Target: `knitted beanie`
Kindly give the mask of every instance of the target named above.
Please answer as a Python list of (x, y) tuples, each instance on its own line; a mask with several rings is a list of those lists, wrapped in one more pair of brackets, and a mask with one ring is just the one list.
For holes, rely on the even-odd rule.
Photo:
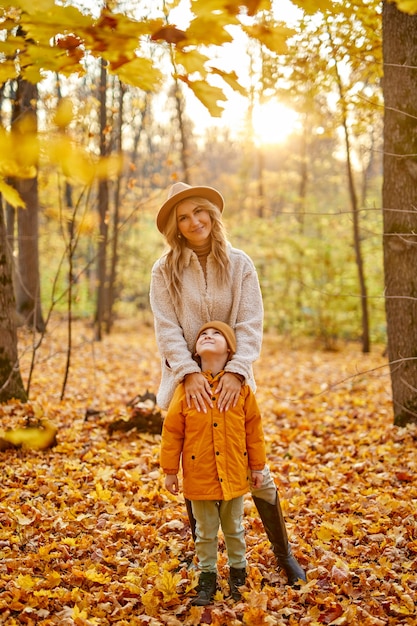
[[(236, 339), (234, 331), (229, 325), (220, 321), (216, 320), (205, 323), (199, 330), (197, 335), (196, 344), (197, 341), (203, 331), (210, 328), (213, 328), (221, 332), (226, 340), (228, 347), (230, 351), (229, 358), (230, 359), (236, 351)], [(195, 344), (193, 353), (197, 349)]]

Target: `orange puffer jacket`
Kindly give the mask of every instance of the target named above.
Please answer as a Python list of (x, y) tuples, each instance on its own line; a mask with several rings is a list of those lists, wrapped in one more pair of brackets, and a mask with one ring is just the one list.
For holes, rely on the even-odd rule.
[[(250, 470), (262, 470), (266, 462), (265, 447), (260, 412), (253, 392), (248, 385), (243, 385), (237, 406), (226, 412), (221, 412), (217, 409), (214, 391), (212, 395), (214, 407), (205, 413), (187, 407), (183, 383), (177, 387), (164, 421), (160, 457), (160, 465), (165, 474), (177, 474), (182, 454), (183, 482), (184, 496), (190, 500), (228, 500), (242, 495), (250, 489)], [(218, 380), (224, 372), (222, 371), (213, 378), (210, 373), (204, 373), (212, 388), (216, 388)]]

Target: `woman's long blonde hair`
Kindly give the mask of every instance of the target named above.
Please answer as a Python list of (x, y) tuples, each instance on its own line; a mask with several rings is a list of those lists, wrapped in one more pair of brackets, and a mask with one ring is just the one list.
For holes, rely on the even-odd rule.
[[(175, 306), (178, 306), (181, 300), (181, 288), (185, 263), (184, 252), (186, 245), (186, 239), (180, 235), (177, 224), (176, 210), (179, 203), (174, 206), (168, 218), (164, 233), (169, 249), (166, 255), (165, 262), (171, 278), (169, 288), (170, 294)], [(197, 202), (199, 206), (208, 212), (212, 223), (211, 238), (211, 252), (214, 258), (216, 269), (216, 278), (221, 286), (230, 284), (230, 263), (227, 251), (227, 238), (226, 231), (221, 216), (221, 212), (217, 206), (204, 198), (198, 197), (192, 197), (191, 199)]]

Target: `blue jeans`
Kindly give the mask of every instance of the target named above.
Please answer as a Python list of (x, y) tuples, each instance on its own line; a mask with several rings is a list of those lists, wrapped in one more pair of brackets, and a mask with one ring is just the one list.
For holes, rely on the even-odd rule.
[(191, 501), (193, 514), (196, 521), (196, 537), (195, 546), (201, 571), (208, 572), (217, 572), (217, 565), (218, 532), (220, 524), (224, 535), (228, 558), (229, 566), (240, 569), (246, 567), (246, 546), (242, 521), (243, 515), (243, 496), (228, 501), (200, 500)]

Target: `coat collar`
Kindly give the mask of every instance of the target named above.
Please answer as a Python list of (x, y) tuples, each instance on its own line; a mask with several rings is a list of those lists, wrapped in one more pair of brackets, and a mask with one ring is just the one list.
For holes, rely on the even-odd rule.
[(225, 372), (225, 370), (223, 369), (214, 376), (212, 374), (210, 371), (207, 371), (203, 372), (203, 374), (210, 382), (214, 382), (221, 378), (221, 377)]

